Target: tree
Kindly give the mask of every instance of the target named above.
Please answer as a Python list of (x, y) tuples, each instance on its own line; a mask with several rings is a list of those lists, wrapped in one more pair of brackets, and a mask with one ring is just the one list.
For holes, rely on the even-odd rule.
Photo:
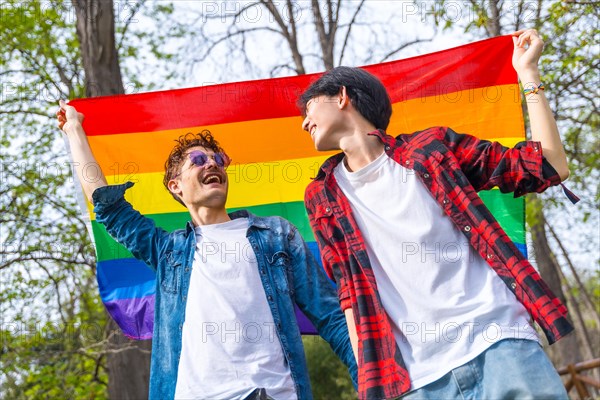
[[(432, 28), (418, 30), (416, 34), (408, 34), (397, 21), (407, 22), (400, 6), (367, 1), (315, 0), (300, 2), (289, 0), (281, 1), (259, 0), (247, 2), (206, 3), (181, 10), (168, 20), (160, 22), (168, 31), (185, 32), (179, 48), (181, 63), (188, 66), (186, 76), (193, 76), (197, 66), (202, 65), (200, 72), (204, 73), (208, 69), (224, 81), (270, 77), (319, 71), (348, 63), (361, 64), (382, 62), (416, 45), (432, 41)], [(206, 79), (197, 74), (199, 80)], [(191, 26), (191, 30), (184, 29)]]
[[(125, 94), (115, 39), (114, 5), (112, 0), (76, 0), (74, 4), (77, 18), (77, 30), (86, 80), (85, 84), (87, 97)], [(148, 389), (150, 364), (151, 341), (132, 341), (124, 337), (115, 322), (111, 319), (107, 328), (108, 342), (107, 367), (109, 378), (108, 394), (110, 398), (132, 399), (147, 398), (149, 393)]]
[(324, 340), (318, 336), (303, 336), (303, 342), (307, 359), (308, 370), (314, 399), (326, 399), (349, 400), (356, 399), (356, 392), (349, 376), (347, 368), (335, 354)]
[(2, 395), (7, 398), (22, 398), (50, 396), (80, 397), (90, 395), (103, 398), (106, 384), (103, 353), (97, 351), (97, 345), (102, 342), (106, 317), (95, 293), (95, 264), (92, 246), (74, 196), (64, 196), (71, 184), (69, 159), (57, 149), (56, 132), (48, 128), (51, 121), (46, 104), (54, 98), (81, 95), (83, 78), (78, 69), (78, 53), (74, 36), (56, 37), (55, 32), (68, 29), (68, 22), (57, 8), (35, 2), (28, 3), (4, 2), (2, 6), (0, 38), (3, 95), (0, 116), (2, 128), (2, 144), (0, 185), (1, 199), (0, 297), (2, 324)]
[[(79, 1), (74, 4), (54, 0), (45, 2), (4, 1), (0, 6), (0, 52), (0, 75), (2, 91), (0, 118), (2, 147), (0, 169), (0, 305), (1, 359), (0, 398), (33, 398), (46, 397), (69, 398), (134, 398), (147, 397), (148, 382), (148, 350), (139, 351), (137, 359), (132, 354), (137, 346), (121, 344), (99, 298), (95, 279), (96, 265), (94, 251), (87, 228), (87, 213), (81, 214), (81, 200), (72, 177), (70, 161), (54, 118), (58, 99), (120, 93), (141, 86), (142, 76), (136, 76), (124, 88), (121, 69), (131, 77), (130, 67), (119, 68), (119, 59), (137, 58), (137, 48), (156, 48), (164, 38), (147, 25), (142, 29), (133, 27), (137, 13), (144, 4), (113, 6), (112, 1)], [(146, 9), (147, 14), (169, 13), (169, 6), (162, 4)], [(153, 64), (157, 65), (170, 54), (165, 52), (154, 54)], [(132, 378), (132, 371), (141, 373), (137, 380)], [(137, 59), (139, 68), (143, 70), (143, 60)], [(163, 75), (150, 68), (157, 78)]]

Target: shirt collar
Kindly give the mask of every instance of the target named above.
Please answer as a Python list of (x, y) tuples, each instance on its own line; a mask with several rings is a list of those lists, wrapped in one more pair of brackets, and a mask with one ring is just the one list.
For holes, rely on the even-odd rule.
[(186, 224), (186, 234), (190, 234), (188, 233), (193, 232), (195, 227), (194, 226), (191, 220), (189, 220)]
[(269, 229), (269, 224), (265, 223), (264, 219), (255, 215), (251, 213), (246, 210), (239, 210), (229, 213), (230, 219), (244, 218), (248, 218), (249, 222), (249, 227), (253, 226), (258, 228)]
[[(251, 213), (246, 210), (238, 210), (228, 214), (231, 219), (244, 218), (248, 218), (249, 222), (249, 226), (254, 226), (258, 228), (268, 229), (270, 227), (265, 222), (263, 218), (257, 216)], [(186, 233), (194, 232), (195, 227), (190, 219), (186, 225)]]

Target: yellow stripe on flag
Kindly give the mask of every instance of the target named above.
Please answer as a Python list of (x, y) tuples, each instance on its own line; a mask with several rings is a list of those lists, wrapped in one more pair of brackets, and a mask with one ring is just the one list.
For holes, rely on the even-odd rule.
[[(320, 166), (328, 156), (320, 156), (308, 158), (236, 165), (232, 164), (227, 171), (229, 182), (229, 192), (226, 207), (231, 208), (247, 207), (264, 204), (281, 203), (303, 201), (305, 188), (316, 175)], [(174, 200), (162, 183), (164, 174), (160, 173), (144, 173), (140, 174), (108, 176), (107, 180), (109, 184), (119, 184), (131, 181), (135, 183), (134, 190), (126, 191), (126, 198), (133, 206), (137, 210), (143, 214), (157, 214), (186, 211), (184, 207)], [(93, 207), (88, 202), (88, 210), (92, 213)], [(95, 220), (94, 214), (91, 220)]]

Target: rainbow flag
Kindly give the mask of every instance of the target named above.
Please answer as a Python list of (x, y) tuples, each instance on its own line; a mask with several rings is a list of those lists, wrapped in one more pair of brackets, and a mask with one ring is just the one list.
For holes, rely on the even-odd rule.
[[(280, 215), (295, 224), (318, 259), (318, 249), (308, 222), (303, 202), (304, 190), (328, 154), (316, 152), (308, 134), (301, 129), (301, 117), (295, 105), (298, 96), (318, 75), (300, 76), (234, 83), (158, 92), (75, 100), (70, 103), (85, 115), (84, 126), (91, 146), (110, 185), (132, 181), (137, 184), (125, 195), (135, 208), (169, 231), (182, 228), (189, 219), (188, 211), (175, 201), (163, 186), (163, 165), (178, 135), (210, 129), (234, 161), (228, 170), (230, 182), (228, 210), (244, 208), (258, 215)], [(503, 36), (417, 57), (363, 67), (380, 78), (389, 91), (393, 105), (393, 114), (388, 133), (392, 135), (411, 132), (437, 125), (449, 126), (458, 132), (468, 133), (511, 146), (525, 138), (520, 91), (516, 74), (511, 64), (513, 44), (510, 37)], [(101, 297), (107, 309), (128, 337), (145, 340), (152, 336), (155, 286), (155, 273), (113, 240), (96, 220), (91, 207), (87, 204), (97, 252), (97, 277)], [(480, 195), (514, 242), (525, 254), (524, 201), (493, 189)], [(302, 332), (309, 333), (313, 329), (303, 315), (298, 314)]]

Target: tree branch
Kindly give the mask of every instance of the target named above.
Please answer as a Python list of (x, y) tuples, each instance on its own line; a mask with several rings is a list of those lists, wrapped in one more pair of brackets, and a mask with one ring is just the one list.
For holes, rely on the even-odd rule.
[(415, 44), (427, 42), (431, 42), (434, 38), (431, 38), (427, 39), (417, 39), (413, 41), (406, 43), (389, 53), (378, 62), (383, 62), (385, 61), (392, 56), (396, 54), (407, 47)]
[(118, 41), (116, 47), (117, 52), (118, 54), (121, 49), (123, 44), (124, 39), (126, 36), (129, 27), (132, 21), (134, 16), (138, 13), (138, 11), (142, 9), (145, 5), (146, 0), (137, 0), (139, 1), (135, 3), (131, 14), (125, 22), (121, 36)]
[(548, 228), (550, 233), (554, 239), (557, 243), (577, 284), (578, 289), (582, 293), (587, 307), (590, 311), (594, 317), (596, 326), (600, 328), (600, 317), (588, 292), (581, 280), (565, 248), (558, 236), (550, 224), (545, 224)]
[(365, 2), (365, 0), (361, 0), (360, 4), (359, 4), (354, 13), (349, 24), (348, 23), (348, 28), (345, 36), (340, 55), (338, 63), (338, 65), (342, 65), (342, 63), (346, 47), (348, 43), (352, 27), (356, 21), (356, 19), (362, 8)]

